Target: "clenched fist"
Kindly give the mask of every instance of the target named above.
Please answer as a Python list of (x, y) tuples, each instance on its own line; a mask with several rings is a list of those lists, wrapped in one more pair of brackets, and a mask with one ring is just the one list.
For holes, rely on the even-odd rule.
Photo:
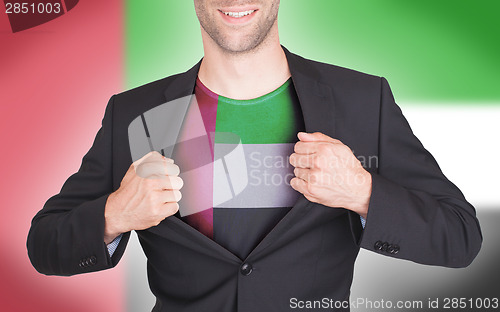
[(294, 152), (290, 157), (290, 163), (295, 167), (294, 171), (295, 177), (289, 182), (293, 188), (304, 195), (308, 200), (331, 207), (342, 207), (354, 211), (366, 219), (371, 192), (371, 174), (364, 169), (359, 161), (348, 147), (340, 141), (318, 132), (314, 133), (301, 133), (297, 134), (300, 141), (295, 144)]
[(183, 185), (182, 179), (178, 176), (180, 171), (178, 166), (174, 164), (173, 160), (167, 158), (154, 151), (147, 154), (140, 159), (132, 163), (121, 182), (120, 187), (108, 197), (105, 208), (105, 223), (104, 240), (107, 245), (120, 234), (133, 230), (143, 230), (158, 225), (161, 221), (177, 212), (179, 208), (178, 202), (181, 198), (180, 190)]

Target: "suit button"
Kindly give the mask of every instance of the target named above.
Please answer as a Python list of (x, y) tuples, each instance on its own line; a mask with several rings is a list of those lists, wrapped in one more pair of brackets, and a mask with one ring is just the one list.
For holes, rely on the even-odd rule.
[(400, 248), (398, 245), (394, 245), (393, 248), (393, 254), (397, 254), (399, 252)]
[(374, 245), (374, 248), (377, 250), (381, 250), (382, 246), (382, 242), (381, 241), (377, 241)]
[(95, 265), (97, 262), (97, 258), (95, 256), (91, 256), (89, 259), (89, 261), (91, 265)]
[(389, 245), (387, 242), (384, 242), (382, 245), (381, 250), (385, 252), (385, 250), (386, 252)]
[(387, 252), (391, 254), (394, 254), (394, 245), (390, 244), (389, 244), (387, 248)]
[(244, 263), (241, 267), (240, 270), (241, 274), (245, 275), (246, 276), (250, 275), (253, 270), (253, 269), (252, 265), (248, 263)]

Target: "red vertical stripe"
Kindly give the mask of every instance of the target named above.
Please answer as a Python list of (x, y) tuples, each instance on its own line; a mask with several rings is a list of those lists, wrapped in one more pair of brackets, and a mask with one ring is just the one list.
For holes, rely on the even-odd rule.
[(59, 191), (65, 179), (79, 168), (82, 157), (89, 148), (100, 125), (106, 103), (110, 96), (122, 90), (123, 3), (117, 0), (89, 0), (85, 1), (66, 1), (68, 13), (44, 24), (13, 34), (5, 11), (0, 12), (0, 124), (2, 178), (2, 199), (0, 225), (0, 243), (2, 258), (0, 269), (0, 311), (124, 311), (124, 283), (120, 267), (107, 271), (72, 277), (49, 277), (38, 274), (29, 263), (25, 245), (31, 219), (49, 197)]
[[(195, 90), (195, 100), (190, 106), (187, 112), (183, 127), (179, 135), (179, 140), (180, 144), (177, 145), (175, 154), (173, 156), (181, 170), (181, 176), (184, 181), (184, 186), (182, 190), (183, 197), (179, 203), (181, 215), (183, 220), (209, 238), (213, 239), (213, 182), (214, 138), (218, 100), (216, 96), (212, 97), (202, 91), (202, 84), (198, 79)], [(181, 144), (184, 142), (190, 142), (190, 140), (200, 142), (195, 144)], [(207, 162), (203, 155), (211, 155), (210, 160)], [(196, 164), (204, 164), (200, 167)]]
[(200, 111), (206, 131), (209, 137), (211, 144), (211, 148), (212, 162), (214, 159), (214, 136), (216, 128), (217, 109), (218, 101), (218, 95), (212, 92), (205, 86), (203, 84), (199, 78), (197, 78), (195, 90), (196, 96)]

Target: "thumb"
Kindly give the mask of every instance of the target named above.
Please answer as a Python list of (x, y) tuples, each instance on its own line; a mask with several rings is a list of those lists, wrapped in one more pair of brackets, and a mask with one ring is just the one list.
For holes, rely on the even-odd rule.
[(130, 179), (132, 175), (137, 174), (137, 172), (138, 168), (144, 163), (153, 162), (163, 160), (173, 163), (173, 160), (164, 157), (159, 153), (156, 151), (150, 151), (139, 159), (138, 159), (131, 164), (128, 169), (125, 175), (124, 180), (126, 179)]
[(148, 160), (150, 160), (150, 158), (152, 158), (156, 157), (156, 154), (160, 155), (161, 158), (161, 155), (156, 151), (151, 151), (149, 152), (141, 157), (141, 158), (133, 162), (133, 165), (137, 167), (138, 166), (142, 163)]
[(298, 132), (298, 137), (300, 141), (313, 142), (324, 142), (339, 143), (340, 141), (336, 139), (330, 137), (320, 132), (309, 133), (303, 132)]

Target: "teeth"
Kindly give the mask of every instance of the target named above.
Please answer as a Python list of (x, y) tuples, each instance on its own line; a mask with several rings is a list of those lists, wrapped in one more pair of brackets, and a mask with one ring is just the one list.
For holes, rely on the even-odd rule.
[(223, 12), (225, 15), (230, 16), (236, 18), (240, 18), (251, 14), (256, 10), (247, 10), (249, 11), (237, 12)]

